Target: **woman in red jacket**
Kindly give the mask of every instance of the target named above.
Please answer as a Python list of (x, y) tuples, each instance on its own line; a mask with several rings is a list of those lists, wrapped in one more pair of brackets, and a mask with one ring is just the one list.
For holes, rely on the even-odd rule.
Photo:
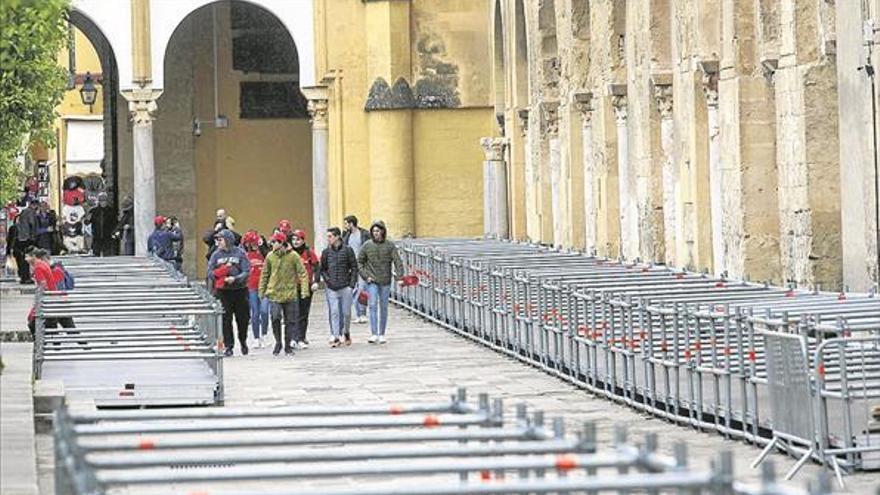
[(311, 294), (305, 298), (301, 297), (298, 299), (299, 305), (298, 310), (296, 330), (294, 337), (295, 345), (301, 349), (308, 349), (308, 341), (306, 337), (308, 325), (308, 321), (312, 298), (311, 296), (318, 288), (317, 280), (318, 268), (320, 261), (317, 255), (306, 243), (306, 235), (303, 230), (297, 229), (292, 232), (292, 244), (293, 248), (300, 256), (307, 271), (311, 288)]
[(269, 299), (259, 297), (259, 283), (265, 259), (262, 249), (262, 238), (256, 230), (250, 230), (242, 237), (242, 244), (246, 251), (246, 255), (250, 263), (251, 267), (247, 283), (251, 325), (256, 349), (264, 346), (269, 324)]

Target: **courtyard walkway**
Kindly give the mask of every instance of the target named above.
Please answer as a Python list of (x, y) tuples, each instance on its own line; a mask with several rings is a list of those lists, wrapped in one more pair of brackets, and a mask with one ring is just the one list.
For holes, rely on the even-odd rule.
[[(354, 346), (347, 348), (330, 349), (325, 342), (328, 334), (323, 297), (315, 300), (309, 338), (313, 346), (291, 358), (271, 356), (271, 349), (253, 349), (248, 357), (237, 356), (224, 361), (227, 405), (331, 405), (393, 403), (442, 400), (458, 386), (465, 386), (472, 396), (482, 391), (504, 400), (509, 411), (515, 403), (526, 402), (532, 410), (542, 409), (548, 417), (564, 415), (569, 429), (577, 428), (585, 421), (597, 421), (600, 446), (611, 446), (613, 426), (621, 422), (628, 427), (631, 439), (638, 440), (647, 432), (658, 432), (662, 451), (670, 453), (674, 442), (686, 441), (694, 467), (705, 468), (720, 450), (727, 449), (734, 453), (737, 479), (757, 483), (759, 473), (747, 466), (758, 453), (757, 448), (738, 442), (727, 441), (714, 434), (703, 434), (638, 414), (627, 408), (591, 396), (585, 392), (523, 364), (513, 361), (396, 308), (392, 309), (388, 344), (381, 346), (367, 345), (368, 325), (353, 325)], [(2, 396), (4, 421), (26, 421), (28, 407), (10, 407), (26, 400), (23, 395), (5, 386), (13, 371), (9, 367), (25, 366), (30, 360), (16, 359), (4, 371)], [(38, 434), (36, 438), (40, 493), (52, 493), (52, 446), (50, 436)], [(865, 494), (873, 491), (878, 482), (877, 473), (861, 473), (847, 478), (847, 490), (839, 493)], [(13, 436), (3, 435), (2, 445), (5, 460), (9, 448), (26, 456), (34, 455), (21, 447), (21, 435), (33, 431), (23, 427)], [(29, 493), (25, 491), (7, 491), (6, 486), (28, 485), (24, 478), (34, 473), (25, 469), (12, 472), (4, 469), (4, 493)], [(5, 323), (11, 320), (8, 311), (27, 311), (19, 296), (10, 297), (4, 294), (2, 308)], [(801, 485), (818, 474), (819, 466), (809, 464), (797, 477), (794, 484)], [(792, 464), (793, 459), (775, 454), (772, 458), (780, 472)], [(13, 352), (7, 343), (3, 349), (4, 359)]]

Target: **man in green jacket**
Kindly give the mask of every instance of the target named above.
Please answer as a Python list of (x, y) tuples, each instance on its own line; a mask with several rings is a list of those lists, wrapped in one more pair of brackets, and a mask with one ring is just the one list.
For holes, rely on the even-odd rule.
[(270, 302), (270, 314), (275, 342), (274, 355), (278, 355), (282, 350), (281, 329), (281, 321), (283, 316), (285, 330), (284, 334), (283, 347), (286, 355), (294, 355), (291, 343), (295, 331), (297, 318), (298, 298), (310, 296), (309, 277), (298, 253), (293, 251), (285, 234), (279, 232), (273, 235), (270, 242), (272, 251), (267, 255), (260, 278), (259, 289), (259, 298), (266, 297)]
[(386, 343), (385, 333), (387, 325), (388, 307), (391, 285), (395, 278), (399, 280), (403, 275), (403, 265), (395, 244), (387, 239), (387, 230), (383, 221), (379, 220), (372, 224), (370, 229), (371, 239), (363, 245), (358, 256), (358, 268), (360, 276), (368, 283), (366, 289), (369, 296), (369, 316), (372, 336), (368, 339), (369, 343)]

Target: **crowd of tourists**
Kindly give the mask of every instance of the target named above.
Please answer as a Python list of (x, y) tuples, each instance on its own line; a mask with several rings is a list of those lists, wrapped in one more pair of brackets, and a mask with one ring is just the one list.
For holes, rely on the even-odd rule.
[(82, 201), (78, 195), (68, 195), (62, 207), (60, 217), (50, 206), (47, 201), (28, 196), (21, 201), (4, 207), (10, 224), (6, 233), (6, 244), (7, 268), (16, 273), (21, 284), (34, 284), (30, 268), (26, 260), (26, 254), (33, 247), (39, 248), (51, 255), (68, 254), (91, 254), (95, 256), (109, 256), (117, 254), (134, 255), (133, 222), (133, 204), (129, 197), (124, 200), (119, 214), (110, 204), (106, 193), (101, 192)]
[[(319, 257), (309, 245), (305, 230), (294, 229), (290, 221), (282, 219), (267, 237), (255, 230), (248, 230), (242, 235), (236, 232), (234, 219), (222, 208), (217, 212), (213, 228), (202, 238), (208, 246), (207, 283), (224, 308), (222, 327), (226, 356), (233, 356), (236, 336), (243, 356), (248, 354), (248, 328), (252, 333), (252, 343), (258, 348), (268, 345), (268, 330), (271, 326), (274, 339), (273, 355), (293, 355), (296, 349), (307, 349), (310, 344), (307, 336), (313, 296), (323, 284), (330, 327), (329, 346), (336, 347), (352, 345), (351, 316), (354, 309), (357, 323), (370, 323), (369, 344), (383, 344), (387, 342), (388, 305), (392, 282), (403, 280), (403, 266), (395, 244), (387, 238), (387, 228), (382, 221), (375, 221), (368, 231), (359, 227), (356, 216), (346, 216), (342, 229), (333, 226), (326, 231), (327, 245)], [(172, 223), (158, 216), (156, 238), (151, 237), (151, 245), (163, 249), (171, 243), (181, 241)]]

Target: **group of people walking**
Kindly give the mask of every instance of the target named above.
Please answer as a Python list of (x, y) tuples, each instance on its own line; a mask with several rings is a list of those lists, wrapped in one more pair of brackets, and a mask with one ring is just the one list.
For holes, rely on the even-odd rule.
[(367, 342), (384, 344), (388, 318), (388, 305), (392, 282), (403, 278), (403, 265), (394, 243), (387, 239), (387, 229), (382, 221), (373, 222), (369, 232), (359, 227), (357, 217), (349, 216), (344, 219), (344, 232), (337, 226), (326, 230), (328, 244), (319, 257), (308, 244), (306, 232), (293, 228), (289, 221), (281, 220), (267, 239), (253, 229), (240, 236), (234, 230), (234, 221), (223, 208), (217, 212), (214, 228), (202, 238), (209, 246), (207, 276), (209, 286), (223, 305), (223, 335), (226, 356), (233, 356), (234, 350), (233, 320), (236, 325), (241, 354), (248, 355), (248, 328), (250, 324), (256, 348), (265, 346), (270, 325), (274, 338), (273, 354), (293, 355), (296, 349), (307, 349), (309, 345), (307, 334), (313, 296), (323, 283), (330, 326), (329, 346), (336, 347), (352, 344), (350, 328), (353, 307), (359, 322), (365, 323), (368, 306), (371, 335)]
[(30, 267), (26, 260), (26, 254), (31, 247), (40, 248), (50, 255), (91, 253), (96, 256), (110, 256), (117, 253), (119, 240), (123, 240), (122, 254), (133, 254), (133, 243), (130, 253), (125, 242), (126, 235), (131, 229), (131, 208), (123, 209), (119, 216), (110, 204), (106, 193), (101, 193), (93, 198), (94, 204), (83, 205), (76, 197), (71, 199), (71, 204), (64, 204), (60, 218), (47, 202), (28, 198), (24, 207), (7, 208), (12, 224), (7, 232), (6, 256), (14, 259), (18, 277), (20, 284), (34, 284)]

